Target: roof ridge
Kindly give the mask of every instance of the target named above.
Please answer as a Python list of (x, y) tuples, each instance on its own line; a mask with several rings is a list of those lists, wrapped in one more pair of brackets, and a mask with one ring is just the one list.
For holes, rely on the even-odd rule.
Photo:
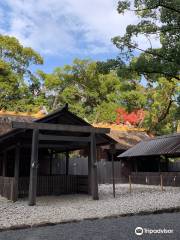
[(176, 137), (180, 136), (180, 133), (172, 133), (174, 134), (169, 134), (165, 135), (157, 136), (151, 139), (151, 140), (162, 139), (163, 138)]

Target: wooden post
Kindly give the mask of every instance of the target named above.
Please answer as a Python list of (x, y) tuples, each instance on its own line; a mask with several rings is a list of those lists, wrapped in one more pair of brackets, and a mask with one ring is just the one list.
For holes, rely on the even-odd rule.
[(53, 155), (53, 151), (51, 148), (50, 152), (49, 165), (49, 175), (52, 176), (52, 165)]
[(69, 172), (69, 153), (70, 152), (66, 151), (66, 176), (68, 176)]
[(31, 161), (30, 175), (29, 192), (29, 206), (32, 206), (36, 204), (36, 198), (37, 180), (37, 173), (38, 155), (38, 140), (39, 130), (35, 129), (36, 130), (33, 130), (32, 144)]
[(163, 193), (163, 177), (161, 173), (160, 175), (160, 180), (161, 190)]
[(159, 168), (158, 170), (160, 173), (161, 169), (161, 162), (159, 158), (158, 160), (159, 162), (158, 166)]
[(89, 195), (92, 194), (92, 186), (91, 188), (92, 184), (92, 170), (91, 172), (92, 168), (91, 166), (92, 162), (91, 164), (92, 159), (91, 154), (91, 145), (89, 142), (88, 147), (88, 193)]
[(137, 163), (137, 159), (135, 159), (135, 171), (137, 174), (138, 170)]
[(129, 175), (129, 188), (130, 194), (132, 191), (132, 184), (131, 175)]
[(166, 170), (168, 173), (169, 169), (169, 160), (167, 156), (165, 157), (166, 161)]
[(3, 166), (2, 172), (2, 176), (5, 177), (6, 175), (6, 169), (7, 155), (7, 151), (4, 151), (3, 156), (3, 164), (2, 168)]
[(98, 191), (98, 185), (97, 168), (97, 159), (96, 142), (95, 133), (91, 133), (91, 155), (92, 159), (91, 163), (92, 179), (92, 192), (93, 200), (99, 200)]
[(111, 154), (112, 168), (112, 174), (113, 188), (113, 195), (115, 199), (115, 183), (114, 168), (114, 159), (115, 147), (113, 144), (111, 147)]
[(14, 174), (14, 189), (13, 200), (14, 202), (18, 200), (18, 190), (19, 174), (19, 169), (20, 153), (20, 147), (18, 143), (15, 148), (15, 159)]

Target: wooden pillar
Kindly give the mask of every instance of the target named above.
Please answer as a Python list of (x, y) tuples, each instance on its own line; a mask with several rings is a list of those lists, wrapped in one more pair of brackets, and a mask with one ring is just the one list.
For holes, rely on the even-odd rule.
[(115, 181), (114, 166), (114, 160), (115, 148), (114, 144), (112, 145), (111, 146), (111, 154), (112, 168), (112, 175), (113, 189), (113, 195), (115, 199)]
[(92, 159), (91, 163), (92, 179), (91, 188), (92, 186), (92, 194), (93, 200), (97, 200), (99, 199), (98, 192), (98, 185), (97, 168), (97, 159), (96, 142), (96, 138), (95, 133), (91, 133), (91, 155)]
[(134, 162), (134, 170), (137, 174), (138, 170), (138, 162), (136, 161), (138, 161), (135, 157)]
[(69, 172), (69, 153), (70, 152), (66, 151), (66, 176), (68, 176)]
[(92, 186), (91, 188), (92, 184), (92, 170), (91, 172), (92, 168), (91, 163), (92, 165), (91, 161), (92, 163), (91, 150), (91, 145), (92, 144), (88, 143), (88, 194), (91, 195), (92, 193)]
[(3, 156), (3, 164), (2, 169), (3, 167), (2, 172), (2, 176), (5, 177), (6, 175), (6, 170), (7, 156), (7, 151), (4, 151)]
[(39, 131), (40, 130), (37, 129), (33, 130), (32, 144), (31, 159), (30, 174), (29, 191), (29, 206), (32, 206), (36, 204), (36, 198), (37, 180), (37, 173), (38, 155), (38, 139)]
[(14, 173), (14, 188), (13, 201), (17, 201), (18, 199), (18, 190), (19, 174), (19, 169), (20, 153), (20, 146), (18, 143), (15, 148), (15, 158)]
[(168, 173), (169, 169), (169, 159), (166, 155), (165, 160), (166, 158), (166, 170)]
[(52, 175), (52, 166), (53, 154), (53, 150), (51, 149), (50, 153), (50, 157), (49, 168), (49, 173), (51, 177)]
[(160, 173), (161, 171), (161, 158), (160, 156), (158, 160), (159, 162), (159, 169), (158, 169)]

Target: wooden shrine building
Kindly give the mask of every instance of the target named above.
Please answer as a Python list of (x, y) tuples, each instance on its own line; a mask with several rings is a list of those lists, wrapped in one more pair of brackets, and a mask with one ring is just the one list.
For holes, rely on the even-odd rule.
[(131, 175), (132, 181), (139, 184), (159, 184), (160, 177), (158, 176), (163, 176), (163, 184), (169, 186), (180, 186), (180, 133), (173, 134), (156, 137), (142, 141), (133, 147), (118, 156), (123, 164), (125, 169), (123, 169), (124, 173), (128, 171), (128, 175)]
[[(20, 197), (29, 197), (29, 205), (36, 205), (36, 196), (45, 195), (56, 195), (72, 193), (84, 193), (91, 194), (94, 200), (98, 199), (97, 161), (96, 157), (97, 153), (96, 148), (100, 146), (109, 144), (114, 145), (115, 141), (106, 135), (111, 130), (107, 128), (98, 128), (94, 127), (78, 117), (68, 110), (68, 104), (65, 107), (41, 118), (37, 120), (27, 121), (16, 120), (11, 123), (11, 129), (0, 135), (0, 194), (9, 199), (15, 201)], [(84, 149), (88, 152), (88, 176), (70, 175), (68, 170), (69, 152)], [(56, 167), (53, 163), (54, 158), (58, 159), (57, 164), (61, 164), (60, 158), (61, 154), (64, 154), (66, 161), (66, 170), (60, 174), (56, 172)]]

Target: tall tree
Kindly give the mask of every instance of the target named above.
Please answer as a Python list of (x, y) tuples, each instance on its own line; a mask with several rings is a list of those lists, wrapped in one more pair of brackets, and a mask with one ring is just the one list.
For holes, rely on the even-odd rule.
[(30, 69), (31, 65), (38, 64), (42, 64), (43, 60), (41, 56), (31, 48), (23, 47), (17, 39), (13, 37), (6, 36), (0, 35), (0, 108), (4, 108), (10, 110), (17, 110), (24, 111), (28, 110), (33, 109), (36, 104), (37, 94), (31, 89), (35, 89), (35, 85), (36, 86), (41, 84), (36, 82), (39, 80), (34, 75)]
[(148, 88), (146, 92), (147, 96), (146, 108), (146, 118), (144, 124), (144, 125), (149, 132), (153, 132), (156, 134), (165, 134), (170, 133), (176, 131), (178, 122), (178, 116), (176, 116), (176, 114), (180, 105), (179, 106), (178, 99), (178, 95), (180, 91), (180, 88), (178, 82), (174, 79), (170, 81), (164, 78), (160, 78), (156, 84), (149, 87)]
[[(38, 72), (42, 81), (44, 81), (46, 90), (49, 96), (49, 100), (50, 108), (54, 109), (63, 104), (67, 102), (69, 105), (71, 110), (90, 121), (100, 120), (100, 116), (99, 112), (101, 104), (106, 105), (110, 103), (118, 105), (120, 96), (120, 82), (118, 77), (115, 72), (113, 72), (106, 74), (102, 74), (98, 72), (97, 65), (95, 61), (75, 59), (72, 65), (66, 65), (62, 68), (58, 68), (51, 74), (46, 74), (42, 72)], [(109, 120), (112, 117), (109, 113)], [(102, 109), (106, 110), (105, 108)]]
[[(144, 75), (148, 79), (152, 80), (158, 76), (164, 76), (168, 79), (174, 78), (180, 80), (179, 74), (180, 68), (180, 0), (136, 0), (132, 1), (126, 0), (124, 1), (119, 1), (118, 6), (118, 11), (121, 15), (126, 11), (132, 11), (138, 16), (140, 20), (138, 24), (134, 25), (127, 25), (125, 36), (118, 36), (113, 38), (113, 42), (120, 50), (125, 56), (132, 59), (137, 50), (141, 52), (140, 56), (134, 61), (129, 64), (128, 69), (139, 73)], [(149, 42), (149, 46), (147, 49), (143, 49), (141, 45), (138, 44), (138, 37), (141, 37), (146, 38), (146, 42)], [(151, 40), (155, 38), (160, 42), (161, 47), (157, 48), (152, 47)]]

